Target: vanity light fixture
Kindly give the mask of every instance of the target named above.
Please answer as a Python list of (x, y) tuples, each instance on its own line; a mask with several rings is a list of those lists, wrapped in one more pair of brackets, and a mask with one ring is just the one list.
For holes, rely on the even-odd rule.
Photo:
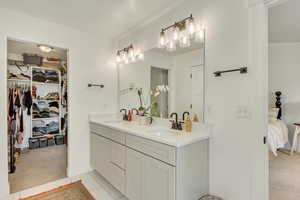
[(53, 51), (54, 49), (55, 48), (45, 45), (37, 45), (37, 46), (42, 52), (49, 53)]
[(123, 63), (127, 64), (131, 62), (134, 62), (138, 60), (143, 60), (144, 58), (143, 52), (142, 54), (141, 51), (137, 50), (135, 50), (132, 44), (127, 47), (124, 48), (117, 51), (116, 60), (117, 63)]
[(193, 15), (191, 14), (190, 16), (180, 21), (174, 23), (174, 24), (162, 29), (159, 39), (159, 43), (158, 47), (161, 48), (165, 48), (169, 51), (175, 51), (178, 46), (182, 48), (190, 47), (191, 45), (191, 41), (193, 40), (196, 42), (203, 42), (204, 36), (204, 29), (203, 29), (198, 25), (195, 22)]

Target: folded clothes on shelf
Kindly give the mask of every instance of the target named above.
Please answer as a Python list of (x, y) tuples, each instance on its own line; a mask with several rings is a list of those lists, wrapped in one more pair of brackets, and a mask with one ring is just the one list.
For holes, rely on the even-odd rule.
[(47, 70), (45, 71), (46, 81), (48, 83), (59, 83), (59, 76), (57, 71)]
[(37, 137), (50, 134), (58, 134), (59, 132), (59, 125), (58, 121), (51, 121), (48, 123), (47, 123), (43, 120), (35, 120), (33, 126), (33, 137)]
[(33, 72), (33, 81), (38, 82), (46, 82), (46, 79), (45, 74), (43, 70), (38, 70), (36, 68)]
[(58, 92), (51, 92), (49, 93), (43, 97), (37, 96), (37, 100), (43, 100), (54, 101), (58, 101), (60, 99), (59, 94)]
[(48, 83), (52, 83), (59, 84), (59, 75), (57, 71), (51, 70), (35, 69), (33, 71), (33, 81), (37, 82)]
[(50, 106), (50, 103), (54, 103), (52, 102), (48, 103), (45, 101), (37, 101), (32, 104), (33, 111), (33, 117), (34, 119), (39, 118), (49, 118), (58, 117), (59, 115), (59, 110), (58, 108), (54, 106)]

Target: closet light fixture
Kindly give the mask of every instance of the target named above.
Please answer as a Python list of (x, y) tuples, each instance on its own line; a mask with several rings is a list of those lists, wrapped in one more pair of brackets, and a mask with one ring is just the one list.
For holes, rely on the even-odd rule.
[(132, 62), (136, 62), (138, 60), (143, 60), (144, 58), (143, 52), (142, 54), (140, 50), (135, 50), (132, 44), (127, 47), (124, 48), (117, 51), (116, 60), (117, 63), (123, 63), (127, 64)]
[(165, 48), (169, 51), (174, 51), (179, 47), (183, 48), (190, 47), (192, 41), (199, 42), (203, 42), (204, 36), (204, 29), (202, 29), (199, 25), (195, 23), (195, 20), (192, 14), (190, 16), (180, 21), (174, 23), (174, 24), (162, 29), (160, 33), (158, 48)]
[(49, 53), (54, 50), (54, 48), (46, 45), (37, 45), (38, 47), (42, 52)]

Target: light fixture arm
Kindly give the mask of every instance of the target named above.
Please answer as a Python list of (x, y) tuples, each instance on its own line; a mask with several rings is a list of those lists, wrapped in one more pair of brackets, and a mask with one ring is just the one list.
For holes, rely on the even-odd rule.
[(162, 32), (164, 32), (176, 26), (184, 26), (185, 22), (188, 20), (192, 20), (193, 19), (193, 15), (191, 14), (190, 16), (183, 19), (179, 21), (178, 21), (171, 25), (167, 27), (163, 28), (162, 27)]
[(128, 53), (130, 49), (133, 49), (133, 45), (131, 43), (130, 45), (122, 49), (117, 50), (117, 54), (119, 54), (123, 52), (124, 52)]

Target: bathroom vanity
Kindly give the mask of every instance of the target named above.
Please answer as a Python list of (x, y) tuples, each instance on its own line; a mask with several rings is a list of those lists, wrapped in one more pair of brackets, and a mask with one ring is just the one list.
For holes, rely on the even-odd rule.
[[(210, 127), (205, 124), (205, 42), (204, 37), (200, 43), (194, 43), (189, 47), (181, 48), (176, 51), (169, 51), (155, 47), (144, 52), (144, 60), (136, 61), (118, 65), (118, 98), (119, 108), (124, 117), (90, 117), (91, 157), (91, 165), (116, 188), (130, 200), (197, 200), (202, 196), (208, 194), (209, 186), (209, 139)], [(146, 125), (149, 120), (127, 122), (119, 119), (130, 120), (136, 117), (142, 119), (154, 117), (154, 124)], [(181, 129), (188, 131), (192, 123), (193, 127), (192, 132), (188, 133)], [(193, 122), (185, 120), (186, 113)]]
[(193, 132), (189, 133), (182, 131), (171, 130), (169, 127), (157, 125), (145, 126), (138, 125), (134, 122), (127, 122), (114, 118), (98, 117), (96, 118), (90, 118), (91, 158), (91, 166), (116, 188), (130, 200), (197, 200), (202, 196), (208, 193), (208, 177), (209, 171), (208, 159), (209, 137), (209, 126), (199, 124), (199, 127), (195, 127)]

